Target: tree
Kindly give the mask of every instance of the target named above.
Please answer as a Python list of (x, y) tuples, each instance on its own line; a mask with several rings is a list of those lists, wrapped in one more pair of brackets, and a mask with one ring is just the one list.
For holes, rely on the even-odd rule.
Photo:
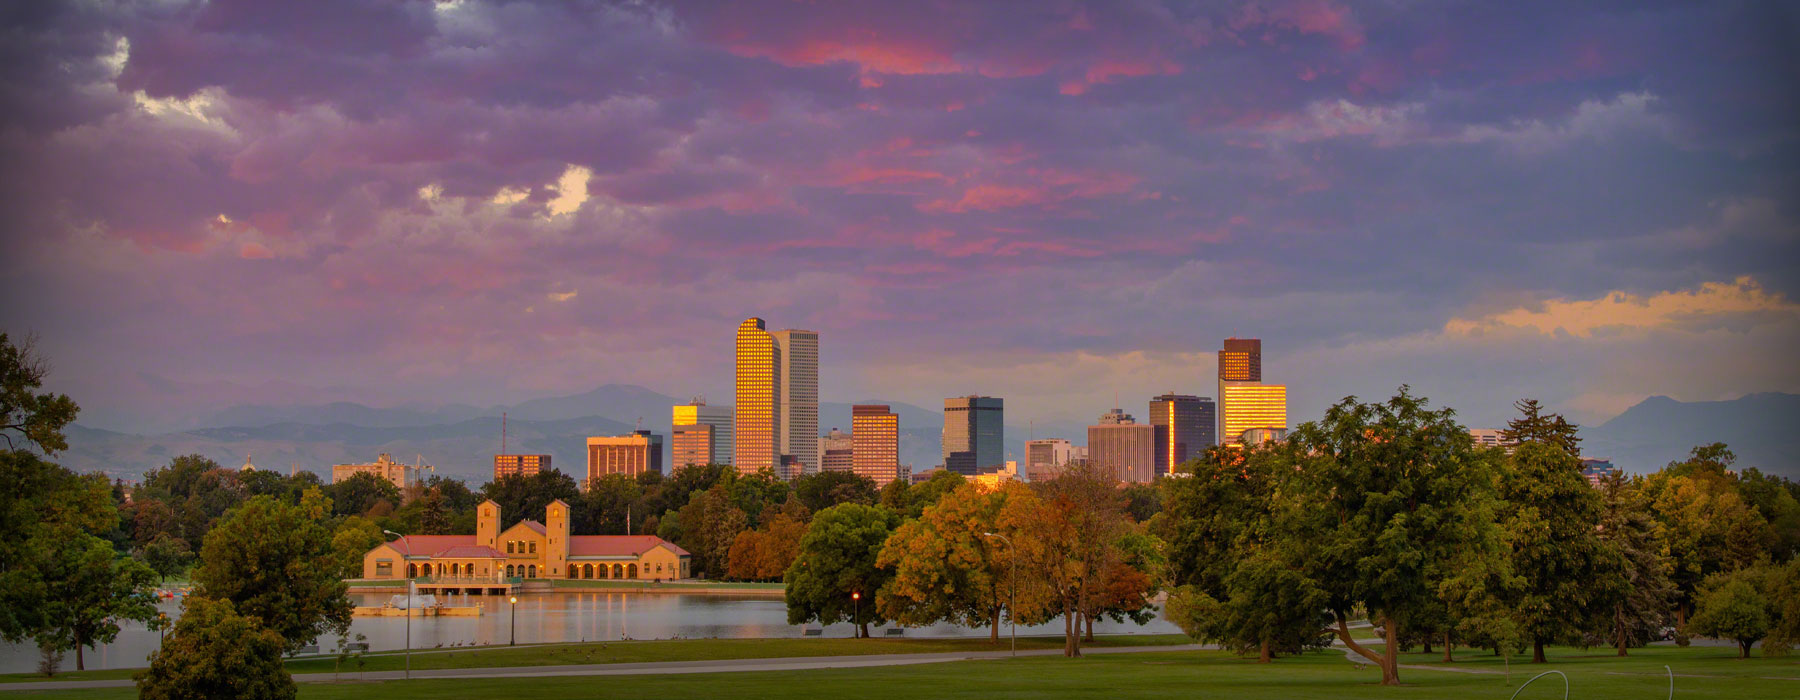
[(333, 514), (343, 516), (357, 516), (370, 514), (377, 509), (378, 504), (385, 502), (390, 509), (401, 502), (400, 489), (387, 479), (369, 472), (358, 472), (345, 479), (337, 481), (329, 486), (324, 492), (331, 500), (333, 507)]
[(1271, 518), (1281, 480), (1292, 473), (1292, 458), (1281, 454), (1282, 444), (1235, 447), (1214, 446), (1190, 464), (1192, 476), (1163, 483), (1164, 505), (1149, 523), (1150, 530), (1167, 540), (1167, 578), (1174, 586), (1167, 605), (1169, 619), (1195, 640), (1220, 644), (1238, 653), (1258, 653), (1260, 662), (1269, 662), (1278, 654), (1290, 654), (1318, 644), (1319, 632), (1331, 622), (1321, 592), (1303, 573), (1287, 568), (1268, 550), (1271, 543)]
[(1615, 602), (1627, 593), (1618, 551), (1606, 547), (1596, 530), (1601, 518), (1602, 498), (1580, 473), (1580, 461), (1554, 441), (1525, 440), (1510, 455), (1502, 486), (1504, 529), (1511, 546), (1511, 572), (1519, 579), (1510, 601), (1521, 632), (1532, 645), (1534, 663), (1545, 663), (1544, 644), (1579, 637), (1587, 629), (1605, 627), (1597, 622), (1615, 609)]
[(871, 479), (848, 472), (836, 471), (821, 471), (816, 473), (801, 476), (794, 481), (793, 492), (810, 511), (817, 512), (842, 503), (873, 504), (877, 502), (877, 490)]
[(1800, 553), (1800, 500), (1795, 499), (1793, 482), (1778, 475), (1768, 475), (1753, 466), (1742, 470), (1735, 487), (1745, 501), (1756, 508), (1768, 523), (1770, 534), (1767, 550), (1772, 561), (1788, 561)]
[(1502, 441), (1517, 444), (1532, 442), (1546, 443), (1560, 448), (1567, 454), (1576, 456), (1580, 455), (1579, 444), (1581, 439), (1577, 434), (1577, 426), (1570, 423), (1560, 414), (1544, 413), (1538, 401), (1534, 399), (1522, 399), (1513, 405), (1523, 414), (1518, 418), (1509, 421), (1507, 428), (1502, 430), (1500, 434)]
[[(63, 428), (74, 420), (79, 408), (67, 395), (37, 392), (49, 370), (48, 365), (35, 351), (33, 339), (28, 336), (15, 346), (6, 333), (0, 333), (0, 438), (4, 438), (9, 452), (31, 444), (47, 455), (68, 449)], [(21, 442), (15, 443), (15, 435)]]
[(154, 571), (133, 559), (118, 557), (109, 542), (84, 533), (74, 535), (57, 543), (57, 551), (40, 559), (40, 565), (49, 565), (46, 578), (54, 582), (45, 601), (44, 617), (47, 624), (37, 635), (39, 646), (75, 650), (78, 670), (85, 670), (83, 649), (112, 642), (120, 631), (119, 620), (152, 621), (157, 615), (153, 590)]
[(580, 503), (581, 495), (576, 480), (556, 469), (551, 469), (532, 475), (508, 475), (484, 484), (481, 498), (494, 500), (499, 506), (503, 520), (500, 524), (502, 530), (524, 520), (542, 518), (548, 505), (558, 499), (572, 505)]
[(185, 540), (169, 536), (165, 533), (159, 533), (155, 539), (143, 547), (141, 551), (143, 562), (157, 574), (159, 583), (171, 576), (186, 570), (195, 557)]
[(350, 516), (343, 519), (337, 526), (332, 537), (332, 549), (337, 562), (336, 577), (346, 579), (361, 578), (363, 574), (363, 561), (366, 553), (386, 540), (381, 528), (372, 521), (359, 516)]
[[(732, 579), (763, 581), (780, 580), (787, 569), (798, 556), (799, 544), (807, 529), (807, 523), (786, 512), (776, 512), (768, 517), (762, 529), (740, 531), (730, 546), (727, 574)], [(798, 501), (790, 501), (793, 505), (798, 506)]]
[(239, 615), (231, 602), (190, 595), (183, 603), (184, 611), (167, 640), (152, 655), (149, 668), (134, 675), (142, 700), (290, 700), (296, 697), (297, 687), (280, 660), (286, 645), (282, 636), (259, 625), (256, 618)]
[(1083, 612), (1091, 614), (1108, 573), (1124, 559), (1118, 543), (1127, 530), (1122, 499), (1111, 476), (1089, 466), (1070, 467), (1054, 480), (1033, 483), (1037, 498), (1008, 499), (999, 522), (1008, 531), (1029, 535), (1014, 539), (1023, 577), (1033, 590), (1030, 598), (1042, 601), (1041, 612), (1062, 614), (1065, 626), (1064, 656), (1079, 657)]
[(580, 512), (583, 531), (605, 535), (627, 535), (627, 517), (635, 515), (639, 521), (652, 514), (639, 506), (645, 492), (637, 479), (626, 474), (610, 474), (592, 480), (586, 493), (582, 496)]
[(789, 624), (802, 624), (815, 620), (825, 625), (846, 619), (857, 627), (859, 636), (868, 637), (868, 624), (886, 621), (872, 598), (887, 582), (892, 573), (877, 566), (877, 559), (888, 537), (900, 523), (899, 515), (884, 508), (856, 503), (846, 503), (827, 508), (815, 514), (800, 544), (799, 555), (784, 575)]
[(965, 484), (923, 511), (920, 518), (904, 522), (884, 544), (876, 565), (894, 572), (874, 600), (883, 616), (908, 625), (928, 625), (942, 620), (968, 627), (990, 626), (990, 641), (998, 641), (1001, 610), (1007, 605), (1011, 583), (1011, 560), (1003, 541), (986, 533), (1014, 536), (999, 525), (999, 515), (1009, 495), (1029, 489), (1022, 484), (1011, 483), (987, 494), (970, 482)]
[(1734, 572), (1713, 575), (1703, 583), (1698, 593), (1694, 614), (1688, 623), (1689, 631), (1699, 635), (1737, 641), (1739, 648), (1739, 658), (1747, 658), (1751, 647), (1769, 634), (1773, 625), (1770, 602), (1759, 588), (1761, 573), (1754, 569), (1742, 569)]
[(331, 503), (315, 490), (307, 493), (299, 504), (286, 504), (264, 495), (251, 499), (227, 516), (206, 537), (198, 566), (193, 573), (196, 595), (230, 601), (239, 613), (259, 619), (263, 625), (280, 635), (289, 650), (298, 650), (328, 630), (341, 633), (348, 627), (353, 606), (346, 594), (347, 586), (340, 576), (343, 561), (334, 555), (332, 533), (323, 523)]
[(1687, 617), (1693, 610), (1700, 583), (1709, 576), (1752, 566), (1766, 552), (1767, 522), (1737, 493), (1724, 471), (1731, 457), (1721, 444), (1696, 448), (1690, 460), (1672, 464), (1644, 480), (1644, 491), (1660, 529), (1661, 539), (1671, 566), (1669, 577), (1673, 585), (1680, 642), (1685, 643)]
[[(1454, 422), (1452, 410), (1429, 410), (1427, 401), (1404, 387), (1387, 402), (1364, 404), (1350, 396), (1329, 408), (1322, 420), (1303, 424), (1289, 435), (1294, 474), (1283, 482), (1284, 495), (1275, 514), (1271, 547), (1289, 568), (1302, 572), (1319, 587), (1337, 623), (1338, 636), (1350, 649), (1381, 666), (1384, 686), (1398, 684), (1398, 641), (1407, 625), (1441, 605), (1440, 590), (1452, 571), (1443, 565), (1480, 548), (1492, 530), (1493, 471), (1472, 448), (1468, 431)], [(1384, 630), (1386, 645), (1383, 653), (1364, 646), (1349, 633), (1348, 617), (1361, 608)]]
[(730, 550), (738, 535), (750, 527), (750, 519), (731, 497), (728, 481), (720, 481), (706, 491), (692, 494), (689, 503), (676, 512), (677, 517), (669, 521), (676, 529), (674, 542), (693, 555), (692, 568), (711, 577), (724, 577), (729, 562)]
[(1599, 537), (1619, 556), (1626, 588), (1624, 595), (1615, 599), (1613, 614), (1612, 634), (1618, 655), (1625, 656), (1629, 646), (1640, 646), (1655, 638), (1655, 634), (1665, 625), (1672, 600), (1673, 590), (1667, 574), (1669, 563), (1662, 553), (1662, 544), (1657, 536), (1656, 525), (1641, 489), (1641, 479), (1615, 471), (1602, 478), (1599, 487), (1602, 503)]
[(418, 524), (417, 533), (423, 535), (442, 535), (455, 534), (451, 516), (451, 509), (448, 499), (441, 489), (428, 488), (418, 502)]
[(118, 521), (106, 479), (97, 475), (79, 476), (30, 452), (19, 450), (0, 450), (0, 532), (7, 535), (0, 538), (0, 639), (15, 643), (35, 637), (57, 621), (50, 619), (50, 599), (58, 587), (64, 585), (57, 572), (65, 570), (57, 564), (73, 543), (86, 541), (80, 538), (110, 531)]

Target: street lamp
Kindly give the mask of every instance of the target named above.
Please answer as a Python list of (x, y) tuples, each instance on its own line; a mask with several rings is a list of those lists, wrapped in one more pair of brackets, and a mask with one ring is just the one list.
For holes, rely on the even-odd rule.
[[(1008, 612), (1012, 649), (1012, 655), (1016, 656), (1016, 586), (1017, 558), (1015, 549), (1010, 557), (1011, 561), (1011, 575), (1009, 581), (1009, 595)], [(1013, 543), (1006, 536), (991, 532), (985, 532), (983, 536), (1001, 539), (1011, 548)]]
[[(412, 607), (416, 598), (415, 591), (416, 583), (413, 578), (407, 577), (407, 588), (405, 613), (406, 617), (405, 626), (406, 631), (405, 642), (405, 678), (410, 680), (410, 620), (412, 616)], [(393, 531), (384, 529), (383, 533), (393, 535), (398, 538), (405, 540), (405, 536)], [(406, 558), (403, 554), (402, 561)]]
[(509, 596), (509, 600), (511, 613), (509, 646), (516, 646), (516, 604), (518, 600), (517, 596)]
[(858, 623), (860, 616), (860, 591), (855, 591), (852, 595), (855, 611), (852, 621), (853, 627), (853, 638), (857, 638), (861, 637), (860, 627)]

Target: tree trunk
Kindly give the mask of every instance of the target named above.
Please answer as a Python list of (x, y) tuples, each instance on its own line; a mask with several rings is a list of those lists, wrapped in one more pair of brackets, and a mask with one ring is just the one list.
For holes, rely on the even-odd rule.
[(999, 640), (1000, 606), (994, 606), (992, 612), (990, 630), (990, 643), (997, 644)]
[(1444, 633), (1444, 640), (1443, 662), (1450, 662), (1454, 661), (1452, 654), (1453, 646), (1451, 640), (1451, 632), (1447, 630)]
[(78, 640), (75, 649), (77, 656), (77, 671), (85, 670), (82, 644)]
[(1064, 613), (1063, 617), (1065, 621), (1065, 647), (1064, 651), (1065, 657), (1074, 657), (1080, 654), (1077, 646), (1078, 638), (1077, 628), (1075, 626), (1075, 612), (1069, 603), (1065, 602)]
[[(1751, 642), (1740, 641), (1739, 646), (1740, 650), (1739, 659), (1748, 659), (1751, 645)], [(79, 659), (79, 649), (78, 651), (78, 661)]]
[(1615, 607), (1615, 637), (1617, 652), (1617, 656), (1622, 657), (1627, 656), (1627, 634), (1624, 617), (1623, 605), (1622, 604)]
[(1084, 641), (1091, 643), (1094, 641), (1094, 622), (1092, 617), (1085, 614), (1084, 613), (1083, 618), (1085, 622), (1086, 630)]
[(1686, 623), (1688, 611), (1686, 605), (1677, 605), (1676, 612), (1677, 622), (1674, 641), (1681, 647), (1687, 647), (1689, 644), (1689, 638), (1686, 628)]
[(1431, 639), (1429, 635), (1423, 638), (1421, 653), (1424, 654), (1429, 654), (1432, 652), (1431, 645)]
[(1544, 642), (1540, 639), (1534, 638), (1533, 643), (1533, 656), (1532, 663), (1546, 663), (1546, 659), (1544, 653)]
[(1340, 639), (1351, 650), (1375, 663), (1382, 669), (1384, 685), (1398, 685), (1397, 674), (1389, 667), (1388, 658), (1393, 656), (1395, 633), (1390, 622), (1388, 631), (1388, 651), (1387, 655), (1379, 654), (1357, 642), (1353, 639), (1347, 626), (1347, 621), (1341, 613), (1335, 613), (1337, 620), (1337, 626), (1336, 630)]
[(1266, 639), (1260, 644), (1260, 653), (1258, 663), (1272, 663), (1272, 644)]
[(862, 638), (869, 638), (868, 622), (863, 622), (859, 623), (859, 627)]
[(1388, 617), (1384, 622), (1386, 645), (1383, 685), (1399, 685), (1398, 672), (1398, 663), (1399, 638), (1397, 621)]

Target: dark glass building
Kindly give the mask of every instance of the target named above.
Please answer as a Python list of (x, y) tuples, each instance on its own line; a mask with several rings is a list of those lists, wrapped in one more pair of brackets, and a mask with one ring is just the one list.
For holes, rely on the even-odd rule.
[(1176, 468), (1190, 459), (1197, 458), (1210, 446), (1216, 444), (1216, 405), (1211, 398), (1172, 394), (1156, 396), (1149, 402), (1149, 422), (1155, 427), (1156, 454), (1155, 473), (1160, 476), (1171, 474)]

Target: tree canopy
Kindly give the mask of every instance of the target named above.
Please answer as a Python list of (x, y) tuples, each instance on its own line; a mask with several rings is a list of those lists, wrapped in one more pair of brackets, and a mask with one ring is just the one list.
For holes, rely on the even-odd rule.
[(348, 627), (353, 606), (346, 594), (347, 587), (341, 577), (343, 560), (334, 553), (332, 533), (324, 523), (330, 504), (318, 491), (308, 492), (298, 504), (287, 504), (266, 496), (254, 497), (232, 512), (208, 534), (192, 577), (196, 595), (230, 601), (238, 613), (259, 619), (262, 624), (280, 635), (289, 651), (299, 649), (327, 630), (340, 633)]
[(892, 572), (877, 566), (878, 557), (889, 536), (901, 523), (899, 515), (882, 507), (851, 503), (844, 503), (816, 512), (800, 544), (799, 554), (784, 576), (789, 624), (802, 624), (813, 621), (828, 624), (846, 620), (857, 626), (859, 635), (867, 637), (868, 625), (886, 620), (873, 597), (888, 581)]
[(182, 616), (175, 622), (173, 631), (153, 655), (148, 668), (134, 676), (142, 700), (292, 700), (298, 694), (294, 681), (282, 664), (281, 653), (289, 647), (281, 635), (260, 625), (257, 618), (240, 615), (230, 601), (191, 596), (184, 600)]

